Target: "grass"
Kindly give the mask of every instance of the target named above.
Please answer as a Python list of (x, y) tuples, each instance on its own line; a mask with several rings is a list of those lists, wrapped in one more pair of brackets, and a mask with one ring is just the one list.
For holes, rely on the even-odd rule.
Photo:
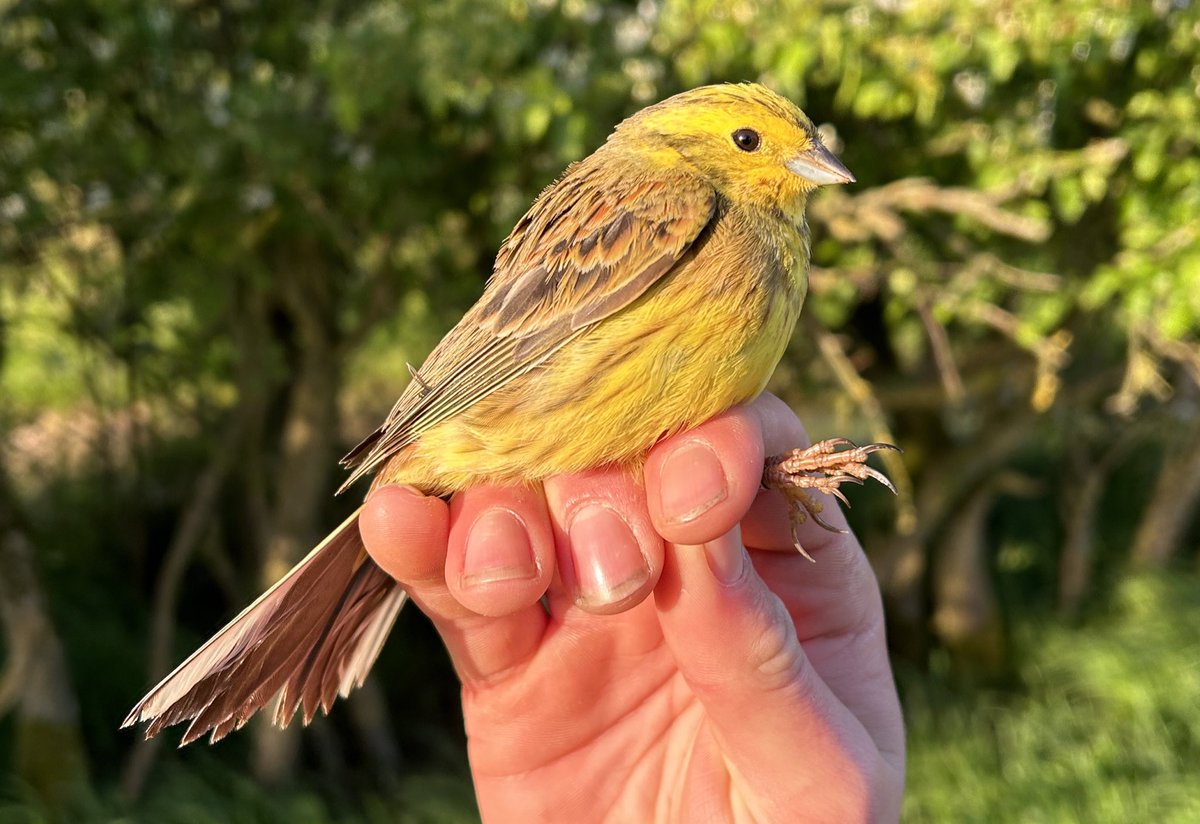
[(332, 795), (310, 786), (292, 786), (273, 791), (256, 784), (247, 774), (216, 765), (211, 768), (184, 770), (176, 768), (165, 768), (138, 803), (131, 805), (111, 791), (104, 796), (84, 799), (64, 809), (51, 810), (18, 786), (0, 787), (0, 822), (7, 824), (50, 824), (61, 821), (114, 824), (466, 824), (479, 821), (469, 780), (464, 777), (446, 774), (415, 774), (404, 778), (396, 789), (388, 793), (370, 791), (350, 797)]
[(1024, 690), (1018, 694), (959, 690), (933, 679), (902, 678), (910, 739), (909, 782), (904, 819), (909, 822), (1200, 822), (1200, 583), (1194, 574), (1130, 578), (1115, 591), (1110, 612), (1077, 628), (1060, 622), (1032, 622), (1016, 627), (1025, 662), (1021, 672)]

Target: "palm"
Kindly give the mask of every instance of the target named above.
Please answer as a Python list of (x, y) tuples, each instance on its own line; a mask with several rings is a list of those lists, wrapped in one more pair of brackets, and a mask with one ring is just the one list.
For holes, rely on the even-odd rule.
[(464, 711), (471, 744), (471, 761), (481, 805), (504, 820), (530, 820), (548, 812), (556, 820), (584, 821), (601, 809), (617, 820), (635, 820), (648, 804), (677, 806), (680, 820), (704, 820), (687, 810), (712, 809), (727, 781), (714, 781), (714, 770), (723, 769), (720, 749), (706, 727), (704, 711), (681, 674), (663, 637), (654, 605), (648, 601), (619, 616), (593, 616), (575, 610), (548, 626), (543, 644), (528, 664), (496, 683), (464, 689)]
[[(612, 820), (635, 820), (649, 808), (664, 811), (670, 821), (737, 820), (739, 811), (763, 807), (752, 798), (759, 789), (729, 768), (737, 754), (729, 752), (694, 691), (684, 677), (665, 638), (655, 604), (649, 600), (618, 616), (594, 616), (572, 608), (548, 623), (539, 649), (526, 663), (497, 679), (464, 688), (464, 707), (472, 765), (482, 809), (501, 820), (593, 820), (600, 810)], [(819, 673), (844, 646), (829, 613), (822, 608), (824, 583), (833, 569), (820, 574), (807, 560), (775, 552), (754, 552), (756, 567), (770, 588), (780, 596), (794, 624), (800, 620), (808, 656)], [(883, 683), (868, 677), (848, 680), (845, 710), (876, 690), (891, 690), (890, 679)], [(807, 755), (825, 760), (833, 755), (814, 742)], [(840, 670), (865, 671), (844, 660)], [(795, 767), (802, 772), (804, 758)]]

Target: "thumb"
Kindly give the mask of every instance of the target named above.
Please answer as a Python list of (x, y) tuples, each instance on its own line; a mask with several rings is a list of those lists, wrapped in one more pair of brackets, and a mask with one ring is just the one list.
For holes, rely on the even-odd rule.
[(736, 527), (721, 538), (699, 546), (668, 544), (664, 571), (654, 594), (664, 637), (688, 686), (703, 706), (714, 735), (739, 780), (764, 792), (759, 796), (787, 802), (781, 794), (810, 807), (831, 786), (839, 786), (851, 796), (867, 797), (866, 788), (845, 786), (860, 780), (869, 785), (861, 765), (873, 761), (874, 744), (861, 724), (834, 695), (814, 669), (799, 642), (793, 621), (782, 601), (771, 592), (755, 570)]

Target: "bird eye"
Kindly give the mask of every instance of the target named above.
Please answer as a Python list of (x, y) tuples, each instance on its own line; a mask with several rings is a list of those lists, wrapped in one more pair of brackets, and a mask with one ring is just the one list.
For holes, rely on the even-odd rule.
[(732, 139), (736, 146), (740, 149), (747, 152), (753, 152), (759, 148), (761, 141), (759, 134), (756, 131), (746, 128), (735, 130), (732, 135)]

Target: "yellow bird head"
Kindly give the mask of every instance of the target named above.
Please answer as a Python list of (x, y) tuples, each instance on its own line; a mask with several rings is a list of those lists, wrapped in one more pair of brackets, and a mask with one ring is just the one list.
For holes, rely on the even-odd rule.
[(608, 141), (616, 146), (654, 153), (660, 162), (672, 165), (682, 163), (694, 168), (729, 200), (744, 207), (757, 207), (770, 211), (780, 210), (799, 219), (808, 193), (819, 186), (854, 182), (854, 175), (821, 143), (812, 121), (792, 102), (761, 85), (746, 83), (705, 86), (678, 94), (641, 111), (620, 123)]

